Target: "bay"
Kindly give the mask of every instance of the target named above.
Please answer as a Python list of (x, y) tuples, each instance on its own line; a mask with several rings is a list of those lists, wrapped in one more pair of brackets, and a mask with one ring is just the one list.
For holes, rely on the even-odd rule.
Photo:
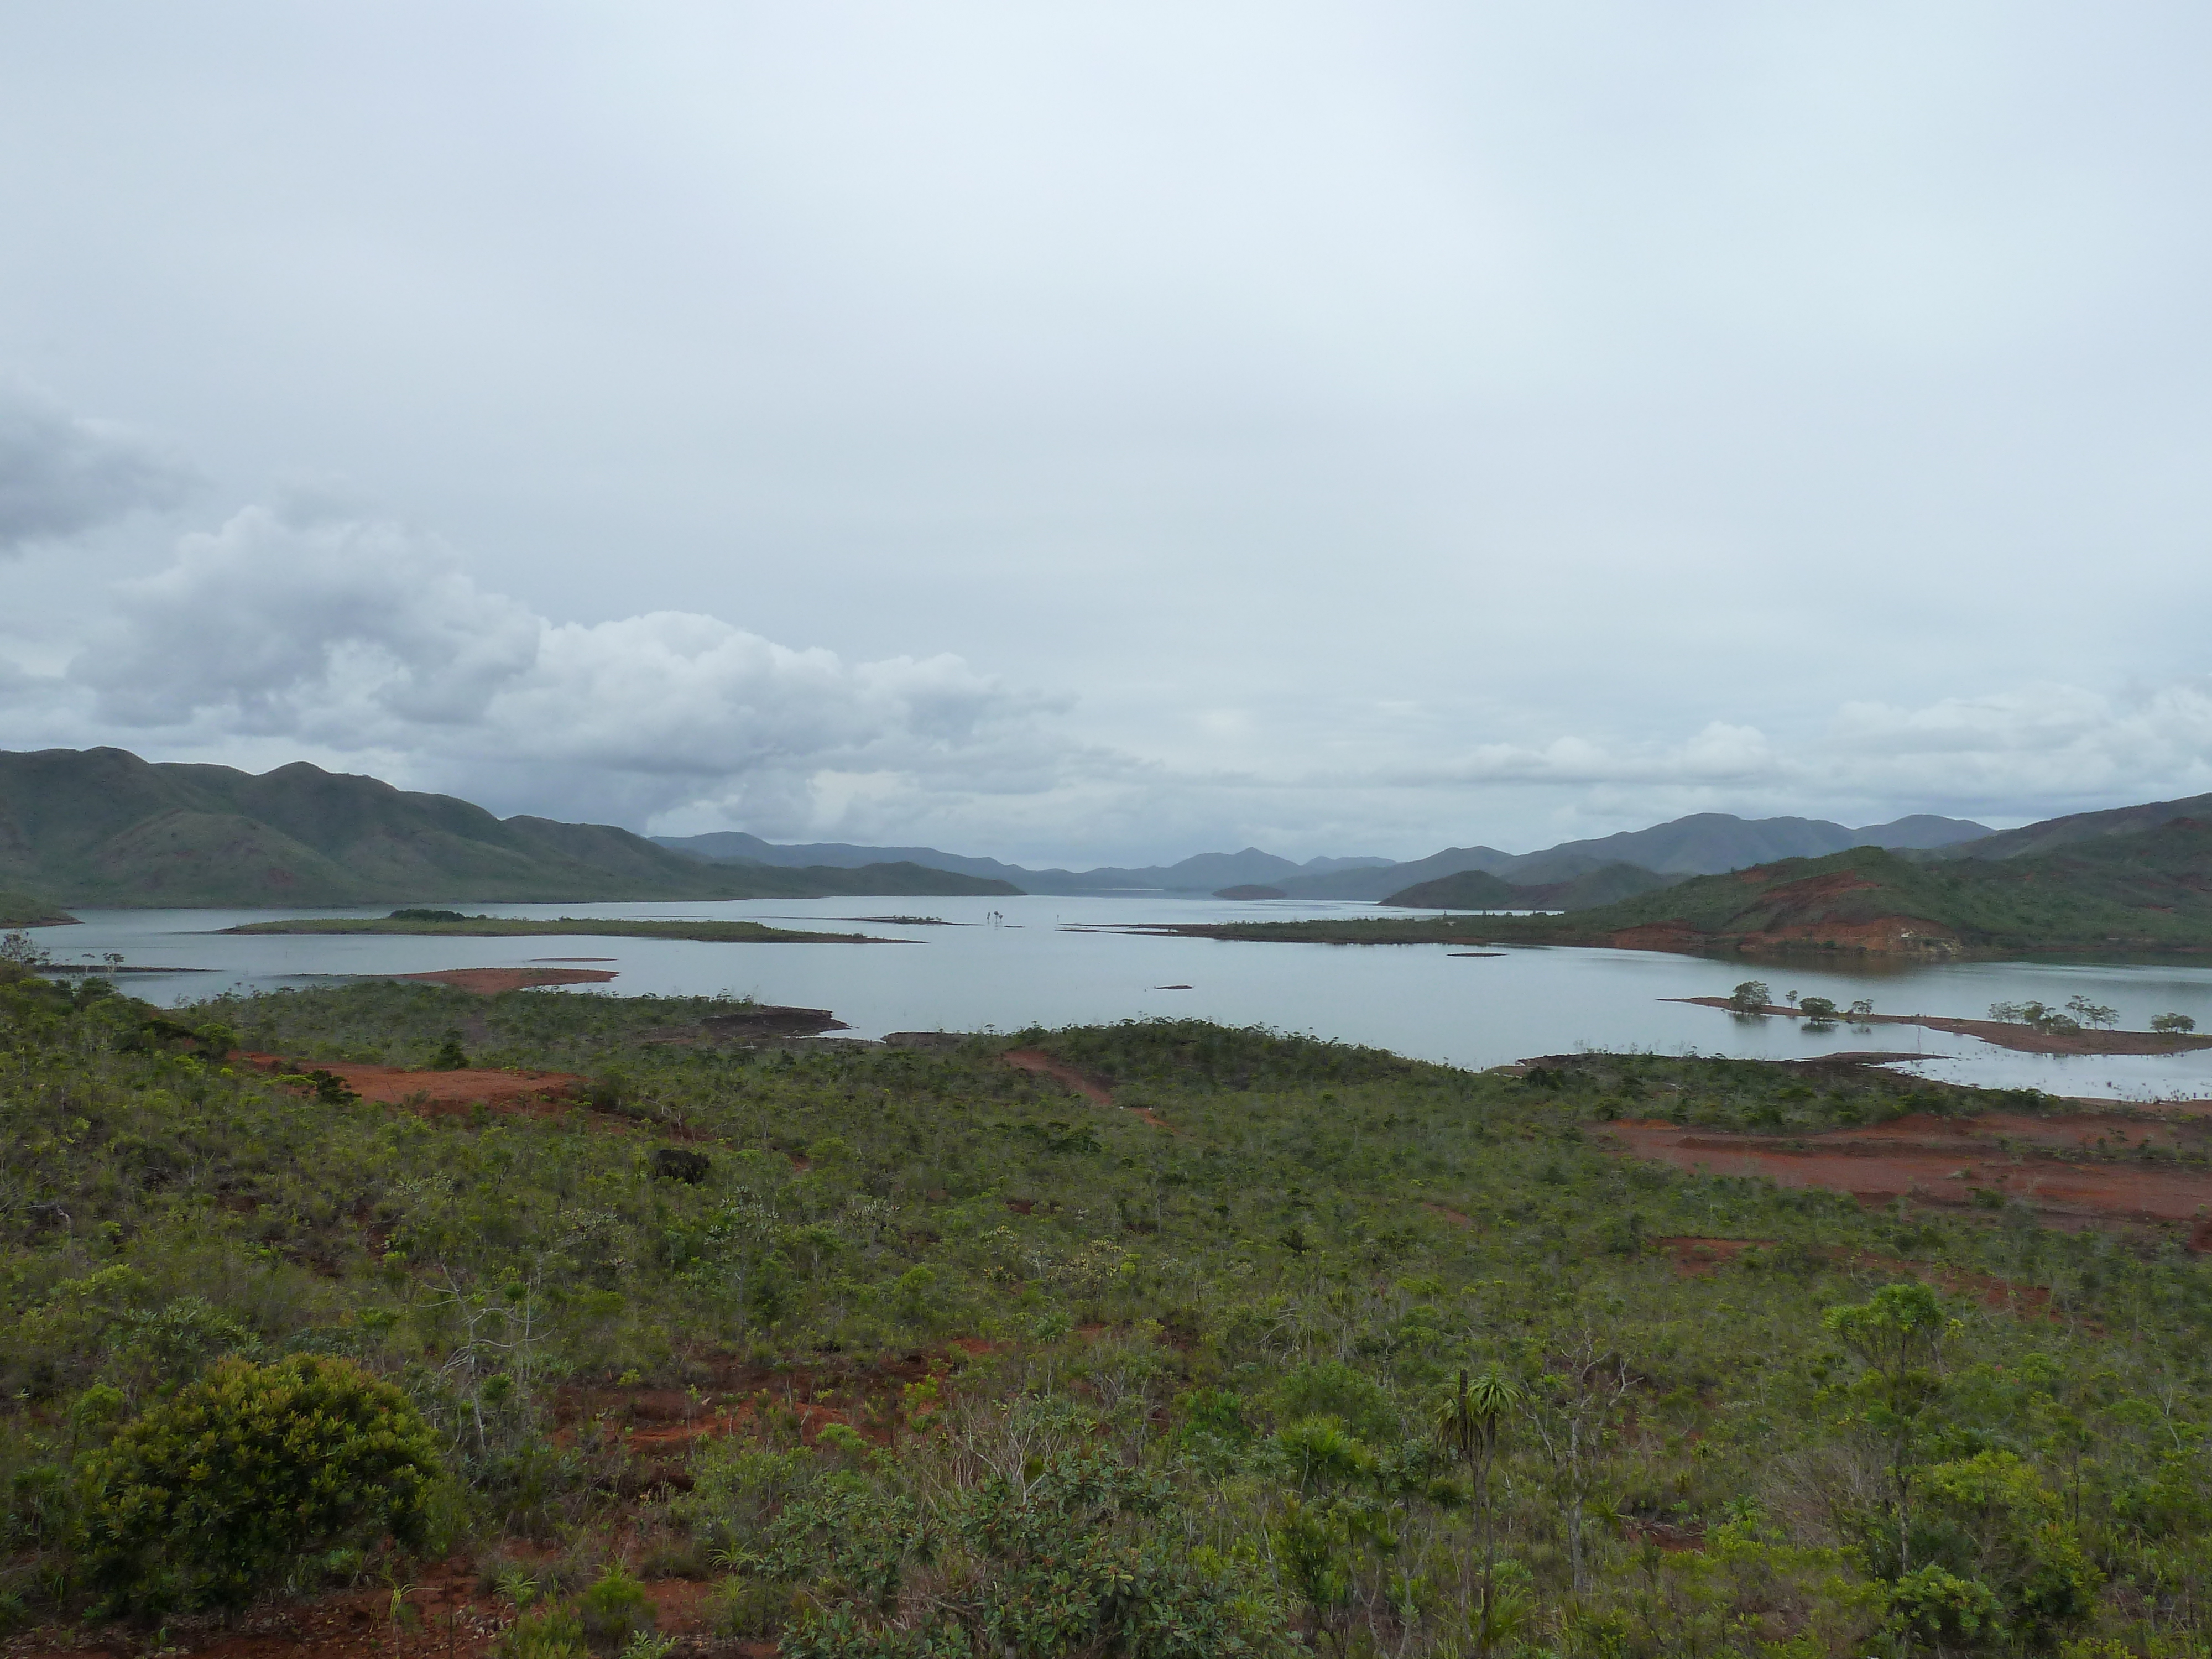
[[(1376, 915), (1375, 906), (1348, 902), (1235, 902), (1136, 896), (467, 905), (458, 908), (500, 916), (750, 920), (811, 931), (867, 933), (893, 943), (738, 945), (581, 935), (499, 939), (224, 934), (223, 927), (274, 918), (387, 915), (388, 905), (349, 910), (89, 909), (76, 927), (38, 930), (35, 939), (59, 963), (96, 963), (112, 951), (134, 968), (170, 970), (128, 975), (131, 993), (163, 1004), (364, 976), (481, 967), (597, 966), (617, 975), (599, 994), (748, 994), (766, 1002), (830, 1009), (866, 1038), (899, 1030), (1000, 1030), (1164, 1016), (1259, 1024), (1474, 1067), (1588, 1048), (1788, 1060), (1851, 1050), (1921, 1051), (1911, 1069), (1949, 1080), (2116, 1099), (2212, 1098), (2212, 1050), (2173, 1056), (2033, 1056), (1908, 1025), (1809, 1031), (1794, 1019), (1739, 1018), (1665, 999), (1724, 994), (1744, 977), (1845, 1004), (1864, 996), (1881, 1012), (1983, 1018), (1992, 1002), (2036, 1000), (2057, 1006), (2076, 994), (2118, 1008), (2122, 1026), (2141, 1030), (2155, 1012), (2182, 1012), (2212, 1030), (2212, 969), (2161, 963), (1759, 963), (1603, 949), (1508, 947), (1476, 957), (1455, 945), (1358, 946), (1204, 940), (1091, 930), (1170, 922)], [(885, 917), (939, 917), (943, 927), (888, 921)]]

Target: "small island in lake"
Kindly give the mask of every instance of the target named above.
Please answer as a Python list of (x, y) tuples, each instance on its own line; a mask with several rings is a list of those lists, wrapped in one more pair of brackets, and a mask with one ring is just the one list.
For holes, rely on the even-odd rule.
[(226, 934), (350, 935), (354, 934), (460, 937), (601, 936), (726, 943), (894, 943), (859, 933), (835, 933), (776, 928), (746, 921), (650, 920), (619, 918), (578, 918), (528, 919), (465, 915), (458, 911), (416, 908), (398, 909), (386, 917), (310, 918), (251, 923), (219, 930)]

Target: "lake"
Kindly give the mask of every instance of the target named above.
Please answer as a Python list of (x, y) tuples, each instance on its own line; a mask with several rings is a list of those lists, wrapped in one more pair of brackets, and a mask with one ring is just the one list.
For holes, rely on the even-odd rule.
[[(1870, 1048), (1924, 1051), (1912, 1069), (1949, 1080), (2114, 1098), (2212, 1097), (2212, 1049), (2178, 1056), (2031, 1056), (1911, 1026), (1808, 1032), (1795, 1020), (1743, 1018), (1663, 1000), (1725, 994), (1741, 978), (1838, 1001), (1870, 998), (1878, 1011), (1982, 1018), (1992, 1002), (2036, 1000), (2057, 1006), (2078, 993), (2118, 1009), (2123, 1026), (2141, 1030), (2154, 1012), (2181, 1012), (2212, 1031), (2212, 969), (2154, 963), (1998, 963), (1767, 966), (1641, 951), (1522, 946), (1474, 958), (1449, 945), (1349, 946), (1159, 938), (1083, 931), (1101, 926), (1376, 914), (1365, 903), (1042, 896), (983, 898), (770, 899), (709, 903), (472, 904), (459, 908), (506, 917), (726, 918), (849, 933), (857, 919), (887, 945), (732, 945), (579, 936), (492, 939), (222, 935), (228, 926), (281, 917), (386, 915), (389, 905), (349, 910), (88, 910), (77, 927), (39, 929), (33, 937), (58, 963), (94, 962), (112, 951), (134, 967), (213, 970), (129, 975), (131, 993), (163, 1004), (364, 975), (591, 959), (619, 976), (595, 992), (617, 994), (738, 994), (775, 1003), (832, 1009), (862, 1037), (902, 1030), (980, 1030), (1172, 1016), (1276, 1027), (1474, 1067), (1588, 1047), (1783, 1059)], [(892, 924), (890, 916), (936, 916), (947, 926)]]

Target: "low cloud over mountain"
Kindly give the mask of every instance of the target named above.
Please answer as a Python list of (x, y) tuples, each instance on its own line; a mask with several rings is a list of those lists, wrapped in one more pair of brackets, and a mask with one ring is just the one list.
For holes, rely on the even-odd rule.
[(900, 789), (1030, 792), (1052, 787), (1071, 746), (1046, 740), (1042, 725), (1063, 703), (1014, 689), (947, 653), (849, 664), (829, 650), (790, 648), (708, 615), (661, 611), (591, 624), (553, 623), (519, 599), (480, 588), (445, 541), (390, 521), (322, 511), (311, 505), (246, 508), (214, 532), (185, 538), (171, 568), (118, 588), (114, 615), (68, 668), (68, 690), (91, 693), (85, 716), (97, 730), (164, 732), (184, 743), (280, 738), (320, 754), (407, 756), (413, 774), (489, 773), (536, 805), (613, 797), (635, 815), (709, 799), (734, 812), (776, 819), (837, 805), (835, 796)]
[(1048, 860), (1127, 848), (1154, 857), (1235, 837), (1306, 849), (1404, 852), (1431, 837), (1538, 842), (1695, 811), (1824, 811), (1864, 819), (1924, 810), (2001, 819), (2212, 788), (2212, 696), (2195, 682), (2112, 697), (2065, 685), (2038, 685), (1916, 708), (1856, 702), (1808, 731), (1716, 719), (1677, 741), (1577, 734), (1444, 749), (1438, 726), (1420, 722), (1347, 753), (1338, 728), (1255, 733), (1252, 766), (1234, 771), (1170, 762), (1083, 731), (1065, 691), (1024, 689), (950, 652), (851, 661), (825, 648), (787, 647), (716, 616), (666, 610), (593, 623), (554, 621), (523, 599), (483, 586), (440, 535), (306, 495), (183, 538), (166, 568), (119, 582), (58, 673), (0, 660), (0, 740), (19, 746), (111, 742), (257, 766), (305, 757), (479, 797), (500, 807), (688, 831), (739, 825), (774, 838), (933, 839)]

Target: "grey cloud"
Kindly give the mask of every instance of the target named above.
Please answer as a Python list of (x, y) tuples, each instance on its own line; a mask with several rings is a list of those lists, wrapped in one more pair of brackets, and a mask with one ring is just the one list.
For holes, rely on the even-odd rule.
[(616, 799), (635, 817), (706, 799), (752, 819), (798, 825), (872, 799), (906, 803), (951, 791), (1021, 794), (1048, 791), (1083, 746), (1050, 739), (1039, 725), (1066, 701), (1016, 691), (946, 653), (849, 664), (828, 650), (789, 648), (712, 616), (664, 611), (592, 624), (555, 623), (518, 599), (479, 588), (442, 539), (389, 521), (258, 507), (242, 510), (216, 532), (185, 538), (168, 569), (118, 587), (113, 618), (70, 666), (68, 679), (90, 696), (89, 724), (188, 738), (289, 738), (326, 752), (399, 755), (411, 773), (500, 784), (530, 804)]
[(182, 498), (190, 483), (189, 471), (151, 445), (109, 423), (78, 417), (22, 385), (0, 382), (0, 556), (19, 554), (34, 544), (65, 540), (146, 509), (173, 506)]

